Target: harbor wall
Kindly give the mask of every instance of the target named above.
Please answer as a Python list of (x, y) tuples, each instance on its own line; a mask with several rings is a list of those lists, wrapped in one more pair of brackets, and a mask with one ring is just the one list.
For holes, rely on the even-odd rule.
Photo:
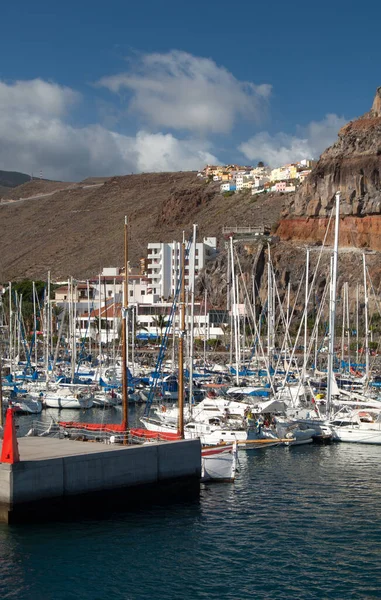
[(198, 487), (201, 474), (201, 448), (199, 440), (182, 440), (180, 441), (118, 448), (111, 451), (103, 451), (87, 453), (85, 447), (83, 453), (67, 456), (21, 461), (12, 465), (0, 463), (0, 522), (12, 522), (24, 519), (29, 513), (33, 513), (38, 508), (56, 506), (58, 501), (70, 500), (71, 507), (75, 505), (80, 496), (91, 494), (91, 498), (100, 493), (112, 503), (114, 491), (123, 490), (136, 493), (145, 486), (149, 486), (151, 495), (156, 488), (169, 489), (168, 482), (194, 482)]

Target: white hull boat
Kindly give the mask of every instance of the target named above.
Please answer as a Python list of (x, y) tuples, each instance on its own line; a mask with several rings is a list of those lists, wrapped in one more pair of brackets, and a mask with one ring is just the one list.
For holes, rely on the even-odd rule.
[(350, 415), (337, 417), (330, 423), (333, 430), (334, 439), (341, 442), (381, 445), (381, 413), (377, 411), (378, 413), (361, 411), (356, 411)]
[(202, 448), (202, 481), (206, 482), (210, 481), (229, 482), (234, 481), (237, 469), (237, 443), (227, 445), (207, 446)]
[[(190, 422), (184, 426), (184, 438), (189, 439), (200, 438), (202, 445), (211, 445), (228, 444), (239, 441), (246, 441), (247, 437), (247, 430), (243, 429), (224, 429), (217, 425), (214, 426), (196, 422)], [(168, 424), (148, 418), (142, 418), (141, 421), (147, 430), (160, 433), (173, 433), (177, 432), (177, 424)]]
[(63, 409), (90, 409), (93, 405), (93, 400), (91, 396), (85, 396), (79, 393), (80, 394), (72, 395), (46, 394), (43, 398), (44, 405), (48, 408)]

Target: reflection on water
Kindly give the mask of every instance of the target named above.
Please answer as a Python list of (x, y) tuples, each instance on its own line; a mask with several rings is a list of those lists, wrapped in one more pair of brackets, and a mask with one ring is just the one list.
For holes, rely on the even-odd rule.
[(381, 585), (381, 548), (379, 464), (381, 460), (381, 447), (340, 444), (325, 447), (311, 446), (288, 448), (271, 448), (240, 454), (240, 472), (235, 484), (204, 485), (199, 501), (146, 508), (127, 513), (112, 514), (106, 519), (28, 526), (0, 527), (0, 597), (21, 600), (55, 599), (109, 600), (142, 599), (169, 600), (201, 598), (206, 600), (286, 599), (361, 599), (379, 598)]
[[(65, 409), (61, 410), (57, 409), (45, 409), (38, 415), (16, 415), (16, 423), (19, 436), (25, 436), (32, 426), (34, 421), (39, 421), (46, 424), (47, 429), (52, 421), (74, 421), (90, 423), (120, 423), (122, 419), (122, 413), (121, 406), (109, 408), (94, 408), (87, 410)], [(131, 427), (138, 426), (140, 417), (143, 414), (145, 405), (129, 406), (129, 419)]]

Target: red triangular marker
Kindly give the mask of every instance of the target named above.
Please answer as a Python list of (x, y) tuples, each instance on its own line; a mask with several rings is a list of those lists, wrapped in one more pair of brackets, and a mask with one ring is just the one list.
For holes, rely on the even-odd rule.
[(6, 420), (4, 429), (2, 449), (1, 458), (1, 463), (8, 463), (13, 464), (20, 461), (16, 432), (12, 408), (8, 408), (6, 414)]

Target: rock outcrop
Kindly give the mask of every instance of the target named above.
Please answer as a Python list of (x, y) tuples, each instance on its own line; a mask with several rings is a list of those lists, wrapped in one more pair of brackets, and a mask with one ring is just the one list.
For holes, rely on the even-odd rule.
[(362, 217), (366, 215), (376, 215), (381, 213), (381, 86), (377, 91), (371, 110), (358, 119), (350, 122), (340, 129), (338, 136), (338, 140), (321, 155), (320, 159), (308, 178), (291, 200), (286, 210), (288, 217), (324, 217), (328, 216), (333, 206), (335, 191), (340, 190), (342, 195), (341, 214), (347, 216)]

